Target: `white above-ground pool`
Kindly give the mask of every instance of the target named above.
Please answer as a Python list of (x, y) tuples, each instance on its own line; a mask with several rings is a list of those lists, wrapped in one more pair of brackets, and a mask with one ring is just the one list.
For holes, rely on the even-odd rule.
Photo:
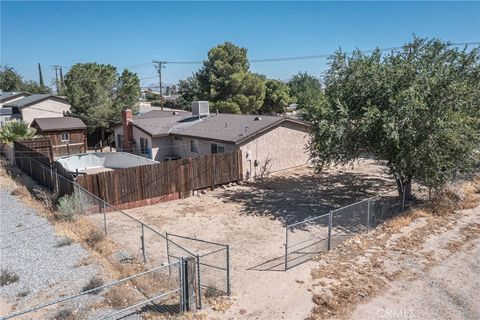
[(108, 171), (113, 169), (133, 167), (136, 166), (158, 163), (157, 161), (151, 160), (134, 154), (122, 152), (104, 152), (102, 153), (89, 153), (73, 155), (61, 157), (56, 160), (64, 169), (70, 172), (89, 173), (91, 174), (103, 171)]

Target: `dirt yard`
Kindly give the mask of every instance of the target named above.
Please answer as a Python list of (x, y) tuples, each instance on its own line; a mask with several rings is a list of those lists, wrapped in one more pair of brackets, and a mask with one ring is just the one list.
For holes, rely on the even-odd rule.
[[(265, 181), (221, 188), (188, 198), (135, 209), (127, 210), (128, 213), (161, 231), (213, 241), (230, 245), (232, 269), (232, 306), (224, 312), (208, 312), (212, 318), (279, 319), (298, 319), (306, 317), (314, 305), (311, 298), (312, 281), (310, 271), (314, 264), (310, 262), (301, 265), (287, 271), (283, 271), (283, 260), (285, 235), (284, 222), (292, 223), (325, 213), (332, 209), (381, 193), (394, 189), (394, 184), (386, 174), (383, 167), (370, 160), (361, 160), (354, 169), (346, 168), (316, 175), (311, 168), (303, 167), (280, 173)], [(118, 242), (132, 251), (138, 253), (139, 243), (139, 227), (129, 219), (112, 213), (107, 218), (108, 235)], [(103, 224), (103, 215), (91, 216), (99, 224)]]
[(361, 235), (349, 240), (335, 250), (323, 256), (313, 270), (313, 299), (316, 305), (309, 319), (456, 319), (480, 319), (480, 314), (478, 292), (480, 292), (480, 206), (480, 177), (472, 183), (451, 188), (449, 192), (423, 207), (413, 209), (385, 223), (367, 235)]

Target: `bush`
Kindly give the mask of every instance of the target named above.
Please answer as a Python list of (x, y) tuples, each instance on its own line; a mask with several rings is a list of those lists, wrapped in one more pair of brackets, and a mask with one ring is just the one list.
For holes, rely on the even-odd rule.
[(71, 238), (67, 237), (63, 237), (59, 239), (58, 240), (56, 246), (57, 247), (69, 246), (70, 245), (74, 242), (73, 241)]
[(16, 282), (19, 280), (19, 276), (15, 273), (5, 269), (2, 269), (0, 275), (0, 286), (5, 286)]
[(213, 285), (208, 285), (206, 289), (205, 294), (204, 294), (206, 298), (210, 298), (217, 297), (222, 295), (220, 291)]
[(54, 320), (71, 320), (76, 319), (72, 310), (70, 309), (60, 309), (53, 317)]
[[(83, 288), (82, 291), (85, 292), (99, 287), (103, 285), (104, 283), (102, 279), (96, 276), (93, 276), (89, 281)], [(100, 293), (102, 289), (97, 289), (99, 290), (94, 290), (88, 294), (96, 294)]]
[(122, 286), (114, 287), (109, 290), (105, 295), (108, 305), (109, 305), (115, 308), (124, 308), (131, 305), (135, 304), (135, 298), (131, 288), (124, 285)]
[(73, 221), (76, 215), (81, 212), (81, 208), (79, 200), (75, 195), (65, 195), (59, 199), (57, 209), (58, 209), (55, 215), (56, 219), (67, 221)]
[(94, 248), (97, 244), (103, 240), (105, 236), (104, 236), (103, 232), (95, 228), (90, 230), (85, 239), (86, 244), (92, 248)]

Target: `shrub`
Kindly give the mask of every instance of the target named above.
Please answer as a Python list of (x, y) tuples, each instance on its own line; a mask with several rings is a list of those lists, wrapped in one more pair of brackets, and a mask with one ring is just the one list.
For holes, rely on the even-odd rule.
[(115, 308), (124, 308), (135, 303), (135, 298), (133, 294), (132, 289), (126, 286), (120, 286), (118, 287), (114, 287), (109, 290), (105, 295), (108, 305), (109, 305)]
[[(104, 284), (103, 279), (99, 278), (101, 277), (93, 276), (89, 281), (83, 288), (82, 291), (85, 292), (99, 287), (103, 285)], [(100, 293), (102, 289), (97, 289), (99, 290), (94, 290), (88, 294), (96, 294)]]
[(208, 285), (206, 289), (205, 294), (204, 294), (206, 298), (210, 298), (217, 297), (221, 295), (221, 292), (213, 285)]
[(56, 219), (67, 221), (73, 221), (76, 215), (81, 212), (81, 208), (79, 200), (75, 195), (65, 195), (59, 199), (57, 209), (58, 209), (55, 215)]
[(60, 247), (72, 245), (73, 241), (71, 238), (67, 237), (61, 237), (57, 242), (56, 247)]
[(94, 248), (97, 244), (103, 240), (105, 236), (104, 236), (103, 232), (95, 228), (89, 231), (85, 239), (86, 244), (92, 248)]
[(30, 293), (28, 289), (26, 290), (24, 290), (18, 293), (17, 296), (20, 297), (25, 297)]
[(15, 273), (5, 269), (2, 269), (0, 275), (0, 286), (5, 286), (16, 282), (19, 280), (19, 276)]
[(57, 311), (57, 312), (53, 317), (54, 320), (71, 320), (75, 319), (75, 317), (73, 311), (70, 309), (65, 309), (65, 308)]

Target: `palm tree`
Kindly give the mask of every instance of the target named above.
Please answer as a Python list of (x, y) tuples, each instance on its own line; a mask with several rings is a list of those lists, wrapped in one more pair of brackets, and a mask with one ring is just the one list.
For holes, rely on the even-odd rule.
[(22, 140), (35, 138), (37, 135), (36, 129), (29, 127), (28, 123), (21, 120), (13, 120), (6, 123), (0, 127), (0, 142), (10, 144), (14, 141), (18, 141)]

